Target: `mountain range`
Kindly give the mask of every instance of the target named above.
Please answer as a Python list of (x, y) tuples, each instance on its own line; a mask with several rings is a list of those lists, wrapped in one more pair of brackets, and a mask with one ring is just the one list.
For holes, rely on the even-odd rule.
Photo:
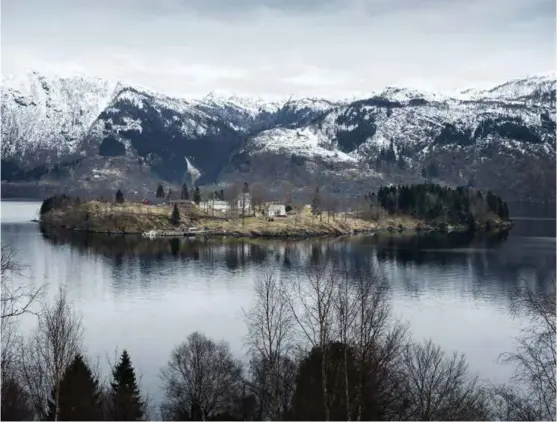
[(186, 182), (204, 185), (249, 182), (258, 182), (273, 188), (286, 181), (298, 188), (320, 186), (332, 192), (349, 195), (370, 191), (389, 183), (412, 183), (428, 181), (453, 185), (466, 185), (490, 190), (508, 200), (555, 201), (556, 79), (554, 74), (532, 76), (510, 81), (486, 90), (466, 90), (450, 95), (426, 92), (400, 87), (388, 87), (365, 98), (336, 101), (319, 98), (298, 98), (277, 102), (238, 96), (226, 97), (213, 94), (194, 100), (168, 96), (136, 85), (80, 76), (62, 77), (30, 72), (2, 79), (2, 129), (1, 162), (2, 196), (41, 195), (57, 192), (94, 194), (112, 192), (119, 188), (142, 196), (154, 192), (159, 181), (174, 187)]

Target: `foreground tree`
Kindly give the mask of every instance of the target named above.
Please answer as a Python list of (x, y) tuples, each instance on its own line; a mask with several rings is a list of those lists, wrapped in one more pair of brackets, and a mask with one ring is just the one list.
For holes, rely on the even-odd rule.
[(11, 373), (2, 372), (1, 395), (1, 409), (0, 416), (1, 420), (33, 420), (34, 416), (33, 409), (28, 395), (19, 382)]
[(259, 399), (260, 409), (260, 418), (269, 418), (273, 420), (282, 420), (286, 417), (293, 390), (293, 384), (295, 373), (295, 367), (289, 356), (293, 346), (293, 334), (294, 322), (284, 287), (281, 281), (276, 278), (272, 272), (269, 272), (256, 279), (255, 290), (255, 300), (250, 310), (246, 315), (248, 326), (248, 341), (251, 356), (250, 367), (254, 392)]
[(334, 324), (335, 276), (332, 266), (326, 261), (317, 263), (307, 272), (307, 280), (298, 279), (289, 300), (289, 305), (293, 318), (303, 337), (314, 350), (319, 350), (320, 358), (320, 388), (323, 406), (323, 419), (330, 420), (331, 396), (328, 391), (330, 384), (328, 379), (329, 373), (328, 369), (330, 364), (329, 356), (330, 348), (334, 334), (333, 330)]
[(65, 371), (59, 385), (53, 388), (50, 399), (48, 403), (48, 412), (45, 419), (48, 420), (79, 421), (90, 421), (101, 420), (102, 416), (101, 409), (100, 393), (98, 380), (94, 377), (91, 370), (81, 354), (77, 354), (71, 363)]
[(411, 343), (406, 346), (402, 356), (401, 398), (399, 420), (490, 420), (487, 392), (479, 385), (478, 377), (470, 373), (464, 356), (455, 354), (447, 357), (439, 346), (434, 345), (431, 341), (421, 343)]
[(145, 403), (142, 398), (137, 383), (134, 369), (128, 352), (124, 349), (119, 362), (113, 369), (110, 393), (110, 419), (118, 421), (136, 421), (143, 420), (145, 416)]
[[(49, 410), (47, 404), (49, 399), (53, 402), (56, 416), (58, 411), (60, 383), (66, 370), (72, 362), (77, 354), (81, 353), (82, 347), (82, 334), (81, 321), (68, 301), (65, 291), (61, 289), (58, 296), (53, 304), (46, 305), (40, 315), (37, 329), (30, 337), (27, 344), (21, 348), (20, 367), (21, 382), (31, 401), (36, 415), (43, 418)], [(54, 390), (55, 397), (50, 396)]]
[(24, 287), (14, 287), (12, 284), (13, 278), (21, 273), (21, 267), (15, 259), (15, 255), (11, 247), (4, 243), (1, 245), (0, 270), (1, 296), (1, 317), (2, 323), (7, 323), (8, 319), (22, 315), (31, 311), (31, 306), (41, 293), (42, 288), (29, 290)]
[[(314, 347), (301, 363), (296, 379), (295, 389), (292, 406), (292, 419), (297, 420), (347, 420), (345, 415), (353, 413), (350, 408), (350, 401), (347, 401), (344, 392), (348, 388), (350, 396), (355, 393), (353, 386), (356, 375), (352, 350), (349, 346), (341, 343), (334, 342), (327, 345), (327, 363), (323, 364), (323, 356), (321, 347)], [(326, 392), (327, 396), (323, 395), (322, 385), (323, 381), (323, 366), (326, 374), (325, 381), (327, 385)], [(346, 368), (348, 368), (348, 376), (344, 377)], [(343, 360), (348, 357), (347, 363)], [(375, 420), (373, 417), (368, 420)]]
[(512, 380), (514, 385), (521, 386), (522, 390), (508, 386), (500, 386), (495, 389), (495, 399), (498, 405), (497, 417), (512, 420), (556, 420), (556, 388), (557, 366), (556, 329), (556, 283), (554, 275), (548, 291), (536, 293), (528, 288), (525, 295), (518, 296), (513, 304), (513, 311), (517, 314), (526, 313), (530, 318), (530, 323), (517, 340), (517, 352), (502, 354), (503, 362), (515, 365), (516, 369)]
[(173, 351), (167, 366), (162, 372), (161, 376), (164, 382), (165, 394), (165, 399), (161, 408), (164, 420), (208, 420), (222, 413), (230, 412), (234, 399), (240, 395), (241, 387), (241, 366), (231, 355), (228, 345), (224, 342), (216, 343), (198, 332), (193, 332), (186, 340)]

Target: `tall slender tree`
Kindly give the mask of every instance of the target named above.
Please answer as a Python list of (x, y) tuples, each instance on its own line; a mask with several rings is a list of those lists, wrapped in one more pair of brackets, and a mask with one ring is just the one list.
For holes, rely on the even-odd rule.
[[(70, 421), (74, 420), (89, 421), (102, 420), (100, 393), (99, 384), (97, 380), (81, 354), (77, 354), (72, 362), (66, 370), (59, 385), (58, 393), (55, 386), (52, 390), (51, 397), (48, 404), (48, 411), (45, 420), (55, 420)], [(56, 397), (58, 397), (58, 417), (56, 417)]]
[(322, 203), (321, 194), (319, 190), (319, 187), (316, 187), (313, 199), (311, 204), (312, 212), (315, 215), (319, 215), (321, 220), (322, 208)]
[(120, 204), (124, 202), (124, 196), (121, 190), (119, 189), (118, 189), (115, 195), (115, 199), (116, 203), (120, 203)]
[(181, 221), (180, 214), (178, 209), (177, 204), (174, 204), (173, 210), (171, 216), (171, 221), (173, 225), (179, 225)]
[(145, 403), (142, 398), (137, 383), (135, 372), (128, 353), (125, 349), (122, 354), (119, 362), (114, 368), (112, 372), (111, 391), (111, 419), (117, 421), (134, 421), (143, 420), (145, 415)]

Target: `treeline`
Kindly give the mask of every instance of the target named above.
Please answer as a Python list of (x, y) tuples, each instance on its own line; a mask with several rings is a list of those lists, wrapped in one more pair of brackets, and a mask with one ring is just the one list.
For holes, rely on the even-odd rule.
[(140, 420), (159, 416), (165, 420), (543, 420), (555, 418), (555, 360), (551, 358), (556, 326), (542, 323), (554, 321), (556, 302), (541, 302), (532, 296), (531, 307), (540, 318), (533, 331), (541, 336), (523, 343), (534, 355), (513, 355), (544, 366), (527, 365), (527, 372), (519, 372), (534, 381), (522, 383), (527, 389), (526, 396), (510, 387), (485, 385), (469, 370), (464, 356), (446, 353), (431, 342), (414, 342), (405, 327), (392, 318), (387, 288), (373, 275), (333, 269), (326, 263), (319, 262), (302, 278), (286, 282), (269, 273), (256, 280), (253, 305), (245, 313), (247, 325), (248, 362), (245, 366), (233, 356), (227, 343), (215, 341), (198, 332), (192, 333), (171, 352), (167, 364), (161, 369), (164, 397), (159, 409), (147, 408), (148, 400), (139, 390), (130, 357), (125, 351), (112, 369), (109, 382), (101, 386), (97, 372), (84, 355), (80, 320), (62, 292), (54, 304), (46, 307), (40, 314), (37, 331), (25, 341), (6, 343), (3, 323), (2, 374), (2, 419), (89, 420)]
[[(127, 350), (123, 351), (118, 362), (111, 365), (111, 373), (107, 383), (100, 384), (98, 370), (86, 356), (82, 343), (83, 333), (80, 319), (67, 299), (65, 293), (61, 292), (54, 304), (44, 306), (40, 311), (36, 330), (27, 338), (18, 335), (13, 317), (2, 312), (2, 342), (1, 419), (7, 420), (147, 420), (147, 399), (140, 394), (134, 368)], [(18, 300), (24, 297), (19, 289), (14, 297)]]
[(61, 209), (80, 204), (82, 200), (78, 197), (72, 197), (65, 194), (51, 196), (45, 199), (42, 203), (40, 209), (40, 214), (42, 215), (50, 211), (57, 209)]
[(371, 193), (365, 196), (370, 206), (379, 206), (383, 208), (390, 214), (406, 214), (427, 220), (436, 220), (441, 219), (449, 222), (469, 224), (475, 220), (483, 220), (496, 216), (505, 221), (509, 219), (509, 212), (506, 202), (489, 191), (485, 194), (478, 190), (465, 187), (452, 188), (435, 184), (419, 184), (415, 185), (409, 185), (382, 187), (378, 190), (377, 195)]

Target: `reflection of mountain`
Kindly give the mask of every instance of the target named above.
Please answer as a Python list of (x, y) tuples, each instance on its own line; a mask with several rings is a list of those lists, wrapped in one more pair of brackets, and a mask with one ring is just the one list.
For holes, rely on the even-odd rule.
[[(452, 284), (457, 289), (466, 288), (496, 297), (508, 294), (522, 288), (525, 277), (539, 289), (543, 289), (547, 280), (555, 272), (555, 242), (546, 247), (538, 242), (528, 246), (528, 238), (517, 238), (507, 233), (491, 234), (432, 234), (420, 236), (399, 236), (383, 235), (297, 241), (282, 241), (257, 239), (243, 240), (219, 238), (205, 240), (181, 238), (167, 239), (146, 239), (141, 237), (97, 235), (42, 228), (42, 233), (47, 240), (55, 244), (67, 244), (85, 255), (92, 253), (102, 255), (111, 261), (115, 271), (136, 272), (142, 279), (161, 273), (177, 265), (194, 264), (194, 268), (231, 271), (253, 267), (267, 268), (278, 267), (286, 274), (303, 273), (309, 266), (328, 261), (338, 267), (369, 273), (373, 271), (395, 288), (418, 293), (427, 290), (433, 283), (442, 288)], [(462, 285), (464, 277), (470, 285)]]

